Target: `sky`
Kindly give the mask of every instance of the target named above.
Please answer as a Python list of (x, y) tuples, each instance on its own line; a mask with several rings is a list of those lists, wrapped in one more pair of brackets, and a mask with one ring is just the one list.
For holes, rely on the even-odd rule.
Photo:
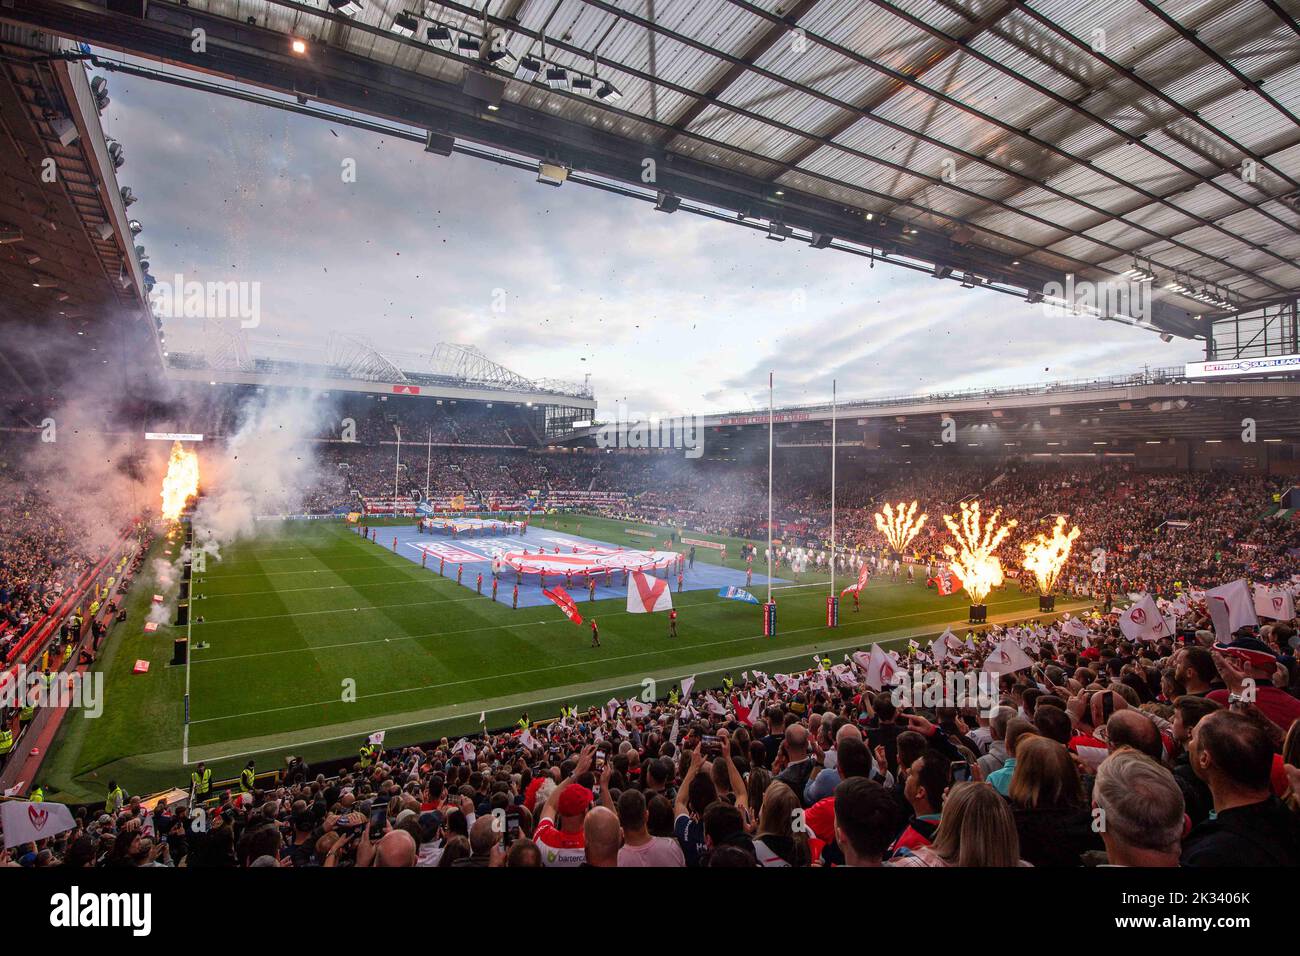
[[(771, 242), (764, 233), (680, 212), (666, 215), (641, 202), (571, 183), (558, 188), (537, 184), (535, 174), (460, 155), (445, 157), (425, 153), (422, 145), (254, 104), (110, 72), (111, 102), (102, 119), (107, 133), (122, 143), (127, 161), (117, 177), (139, 197), (132, 209), (156, 279), (259, 282), (260, 324), (248, 333), (254, 352), (321, 357), (331, 335), (354, 335), (392, 356), (427, 356), (438, 342), (475, 345), (491, 359), (529, 378), (590, 379), (602, 418), (613, 418), (620, 402), (633, 414), (675, 415), (766, 407), (768, 371), (774, 371), (778, 405), (828, 400), (833, 378), (843, 400), (1121, 374), (1201, 359), (1199, 344), (1092, 319), (1052, 317), (1021, 299), (944, 280), (795, 241)], [(165, 327), (170, 348), (193, 342), (200, 328), (194, 319), (177, 319)], [(346, 162), (354, 162), (355, 182), (343, 181)]]

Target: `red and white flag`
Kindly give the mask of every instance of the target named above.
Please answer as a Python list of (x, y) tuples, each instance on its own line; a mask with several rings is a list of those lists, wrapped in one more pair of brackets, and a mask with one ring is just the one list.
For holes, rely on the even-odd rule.
[(1239, 628), (1259, 626), (1249, 585), (1245, 579), (1239, 579), (1206, 591), (1206, 604), (1214, 624), (1217, 640), (1222, 643), (1230, 643), (1233, 635)]
[(878, 691), (883, 690), (885, 686), (892, 683), (892, 679), (897, 671), (897, 667), (893, 659), (876, 644), (872, 644), (869, 654), (857, 651), (853, 656), (854, 660), (864, 672), (864, 681), (869, 688)]
[(841, 597), (849, 593), (857, 593), (867, 586), (870, 575), (870, 570), (865, 561), (860, 568), (858, 579), (856, 583), (845, 588), (841, 592)]
[(984, 673), (1009, 674), (1032, 666), (1033, 662), (1026, 652), (1012, 639), (1006, 639), (995, 645), (986, 659), (981, 669)]
[(1263, 585), (1254, 585), (1254, 609), (1258, 617), (1269, 618), (1275, 620), (1289, 620), (1295, 617), (1295, 603), (1288, 588)]
[(957, 592), (964, 586), (960, 577), (950, 568), (939, 569), (933, 580), (936, 585), (937, 593), (941, 596), (947, 596)]
[(581, 625), (583, 620), (573, 599), (561, 585), (548, 589), (544, 588), (542, 593), (559, 607), (564, 614), (575, 624)]
[(651, 711), (650, 705), (636, 698), (629, 698), (626, 705), (628, 715), (634, 719), (648, 717)]
[(1134, 604), (1120, 613), (1119, 624), (1123, 635), (1129, 640), (1153, 641), (1174, 636), (1175, 630), (1173, 621), (1162, 614), (1151, 595), (1145, 594)]
[(667, 581), (638, 571), (633, 571), (628, 576), (627, 613), (648, 613), (672, 609), (672, 594)]
[(6, 849), (23, 844), (45, 839), (74, 828), (76, 824), (68, 807), (60, 803), (45, 801), (8, 800), (0, 804), (0, 820), (4, 833), (4, 845)]
[(1087, 639), (1089, 632), (1087, 625), (1077, 618), (1071, 618), (1062, 623), (1061, 630), (1063, 634), (1074, 637), (1078, 639)]
[(688, 700), (693, 689), (696, 679), (694, 674), (692, 676), (681, 681), (681, 699), (684, 701)]

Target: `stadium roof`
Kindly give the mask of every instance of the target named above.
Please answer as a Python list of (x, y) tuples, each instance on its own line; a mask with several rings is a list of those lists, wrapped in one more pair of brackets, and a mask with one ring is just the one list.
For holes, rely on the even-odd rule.
[[(76, 49), (72, 43), (0, 23), (0, 206), (0, 320), (9, 326), (0, 345), (0, 368), (6, 381), (28, 390), (38, 390), (61, 373), (55, 366), (63, 360), (80, 365), (148, 347), (150, 335), (145, 322), (144, 280), (127, 209), (130, 192), (121, 190), (116, 177), (115, 156), (122, 147), (105, 138), (99, 122), (97, 94), (81, 64), (57, 58)], [(18, 326), (39, 332), (42, 348), (31, 348), (33, 337), (16, 332)]]
[[(775, 239), (798, 239), (932, 271), (938, 277), (1034, 297), (1068, 274), (1093, 282), (1150, 274), (1164, 295), (1146, 316), (1127, 306), (1101, 306), (1114, 317), (1186, 336), (1204, 337), (1209, 316), (1294, 298), (1300, 286), (1300, 28), (1281, 3), (1056, 0), (923, 3), (907, 0), (666, 0), (643, 4), (582, 0), (412, 0), (188, 0), (187, 4), (113, 0), (112, 10), (70, 0), (27, 0), (0, 15), (120, 50), (294, 95), (289, 108), (341, 107), (428, 130), (430, 151), (469, 150), (467, 142), (543, 162), (545, 182), (579, 181), (764, 229)], [(190, 30), (205, 29), (206, 51), (193, 52)]]

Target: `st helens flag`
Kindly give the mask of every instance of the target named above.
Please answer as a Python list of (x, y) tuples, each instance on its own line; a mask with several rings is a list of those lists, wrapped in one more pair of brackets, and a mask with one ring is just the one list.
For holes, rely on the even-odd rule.
[(1078, 639), (1084, 639), (1088, 637), (1089, 631), (1088, 627), (1080, 620), (1076, 618), (1071, 618), (1062, 623), (1061, 630), (1063, 634), (1074, 637)]
[(1258, 626), (1258, 622), (1249, 585), (1245, 579), (1240, 579), (1206, 591), (1206, 604), (1213, 622), (1217, 640), (1224, 643), (1231, 642), (1231, 635), (1241, 628)]
[(543, 595), (556, 604), (565, 615), (575, 624), (581, 625), (583, 620), (573, 599), (561, 585), (550, 589), (544, 588), (542, 591)]
[(1019, 645), (1013, 639), (1006, 639), (995, 645), (986, 659), (981, 669), (985, 673), (1008, 674), (1033, 666), (1033, 661)]
[(1295, 616), (1295, 603), (1288, 588), (1263, 585), (1254, 585), (1254, 608), (1257, 616), (1277, 620), (1289, 620)]
[(856, 583), (847, 587), (841, 591), (841, 597), (847, 594), (860, 592), (868, 583), (870, 575), (870, 570), (867, 564), (864, 562), (860, 569), (858, 579)]
[(1175, 630), (1173, 622), (1162, 614), (1152, 596), (1146, 594), (1129, 608), (1120, 613), (1119, 624), (1123, 635), (1129, 640), (1153, 641), (1174, 636)]
[(634, 570), (628, 576), (627, 613), (648, 613), (672, 609), (672, 596), (666, 580), (654, 577)]
[(963, 583), (959, 576), (949, 567), (938, 571), (933, 579), (936, 585), (936, 590), (940, 596), (948, 596), (963, 588)]
[(6, 849), (48, 838), (74, 828), (76, 824), (67, 806), (60, 803), (41, 801), (8, 800), (0, 804), (0, 820), (4, 833), (4, 845)]
[(886, 684), (890, 683), (897, 670), (895, 663), (877, 644), (872, 644), (869, 655), (862, 652), (855, 652), (853, 659), (864, 672), (864, 681), (869, 688), (878, 691), (883, 690)]

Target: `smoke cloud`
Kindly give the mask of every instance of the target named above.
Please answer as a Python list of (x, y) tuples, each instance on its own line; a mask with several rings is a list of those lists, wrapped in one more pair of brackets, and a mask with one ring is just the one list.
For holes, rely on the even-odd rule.
[(219, 559), (221, 547), (256, 532), (258, 517), (297, 512), (303, 489), (317, 481), (320, 471), (313, 443), (307, 440), (319, 434), (327, 421), (330, 404), (318, 394), (267, 392), (248, 401), (241, 409), (237, 431), (223, 446), (207, 446), (199, 452), (202, 496), (193, 520), (196, 545)]

